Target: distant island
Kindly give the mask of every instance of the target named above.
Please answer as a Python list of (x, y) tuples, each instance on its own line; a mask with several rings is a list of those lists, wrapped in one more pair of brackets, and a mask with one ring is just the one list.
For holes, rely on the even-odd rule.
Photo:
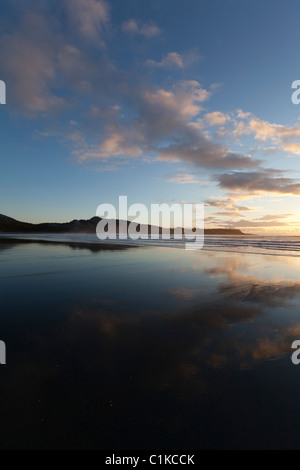
[[(78, 220), (72, 220), (71, 222), (59, 223), (45, 223), (35, 224), (19, 221), (10, 217), (0, 214), (0, 233), (96, 233), (96, 226), (102, 218), (96, 217), (86, 220), (82, 219)], [(246, 235), (238, 229), (226, 229), (220, 228), (218, 229), (204, 229), (204, 235)], [(142, 233), (151, 233), (151, 225), (143, 225), (137, 224), (137, 230), (141, 230)], [(119, 220), (116, 221), (117, 233), (119, 226)], [(159, 227), (159, 234), (163, 233), (163, 228)], [(170, 234), (174, 233), (174, 229), (170, 229)], [(127, 220), (127, 226), (131, 223)]]

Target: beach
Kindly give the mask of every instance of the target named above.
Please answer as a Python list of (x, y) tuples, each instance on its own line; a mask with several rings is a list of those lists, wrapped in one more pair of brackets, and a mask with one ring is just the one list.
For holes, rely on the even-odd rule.
[(2, 366), (0, 389), (0, 448), (5, 449), (173, 449), (296, 449), (300, 447), (300, 408), (297, 400), (300, 390), (300, 367), (291, 362), (292, 342), (300, 338), (299, 305), (300, 301), (299, 256), (205, 250), (191, 251), (160, 246), (98, 246), (68, 242), (55, 243), (7, 239), (0, 241), (1, 312), (0, 337), (7, 347), (7, 364)]

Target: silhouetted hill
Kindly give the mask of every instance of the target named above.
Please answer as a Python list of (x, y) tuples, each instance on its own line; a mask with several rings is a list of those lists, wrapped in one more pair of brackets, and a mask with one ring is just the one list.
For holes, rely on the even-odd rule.
[[(8, 232), (17, 233), (96, 233), (96, 227), (101, 218), (96, 217), (86, 220), (82, 219), (64, 223), (49, 223), (33, 224), (19, 221), (7, 216), (0, 214), (0, 233), (10, 233)], [(205, 229), (205, 234), (216, 235), (244, 235), (239, 229)], [(151, 225), (142, 225), (142, 233), (151, 233)], [(119, 222), (117, 219), (116, 224), (118, 233), (119, 227)], [(162, 228), (159, 226), (159, 233), (162, 233)], [(130, 222), (126, 221), (128, 227)], [(139, 224), (137, 224), (139, 230), (140, 229)]]
[(238, 229), (205, 229), (204, 232), (205, 234), (216, 235), (247, 235)]

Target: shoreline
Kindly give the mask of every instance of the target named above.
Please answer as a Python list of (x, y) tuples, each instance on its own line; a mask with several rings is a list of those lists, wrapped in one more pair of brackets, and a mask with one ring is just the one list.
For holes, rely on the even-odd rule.
[(34, 239), (14, 237), (2, 237), (0, 233), (0, 243), (13, 244), (32, 244), (34, 243), (50, 245), (67, 245), (74, 249), (87, 248), (92, 251), (111, 250), (125, 250), (131, 248), (138, 248), (145, 247), (142, 245), (127, 245), (119, 243), (105, 243), (86, 242), (62, 240), (56, 240)]
[[(164, 240), (159, 240), (158, 243), (146, 242), (142, 242), (130, 243), (126, 240), (100, 240), (95, 238), (82, 240), (69, 238), (69, 234), (64, 234), (66, 238), (59, 234), (50, 234), (50, 239), (44, 234), (34, 235), (30, 233), (22, 234), (17, 233), (5, 234), (0, 234), (0, 243), (8, 245), (27, 244), (36, 244), (68, 246), (73, 249), (87, 249), (93, 252), (106, 251), (124, 251), (130, 248), (160, 248), (164, 249), (171, 248), (180, 250), (185, 249), (185, 243), (178, 243), (178, 240), (167, 240), (163, 243)], [(287, 241), (287, 237), (282, 237), (286, 239), (281, 241), (279, 236), (279, 240), (262, 239), (255, 237), (248, 239), (235, 236), (230, 237), (226, 236), (212, 236), (204, 237), (204, 245), (200, 248), (195, 248), (194, 251), (208, 251), (216, 253), (232, 253), (274, 256), (300, 258), (300, 240)], [(79, 234), (84, 235), (92, 236), (90, 234)], [(53, 235), (58, 236), (53, 239)]]

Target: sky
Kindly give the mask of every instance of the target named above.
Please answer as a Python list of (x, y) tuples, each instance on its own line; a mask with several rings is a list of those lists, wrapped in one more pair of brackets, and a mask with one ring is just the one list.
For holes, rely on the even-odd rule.
[(28, 222), (59, 222), (95, 217), (98, 205), (105, 203), (118, 204), (119, 195), (127, 195), (129, 204), (186, 203), (205, 204), (205, 227), (238, 228), (247, 233), (300, 235), (300, 105), (292, 103), (292, 82), (300, 79), (299, 42), (300, 3), (296, 0), (41, 0), (0, 0), (0, 79), (6, 83), (6, 105), (0, 104), (0, 213)]

